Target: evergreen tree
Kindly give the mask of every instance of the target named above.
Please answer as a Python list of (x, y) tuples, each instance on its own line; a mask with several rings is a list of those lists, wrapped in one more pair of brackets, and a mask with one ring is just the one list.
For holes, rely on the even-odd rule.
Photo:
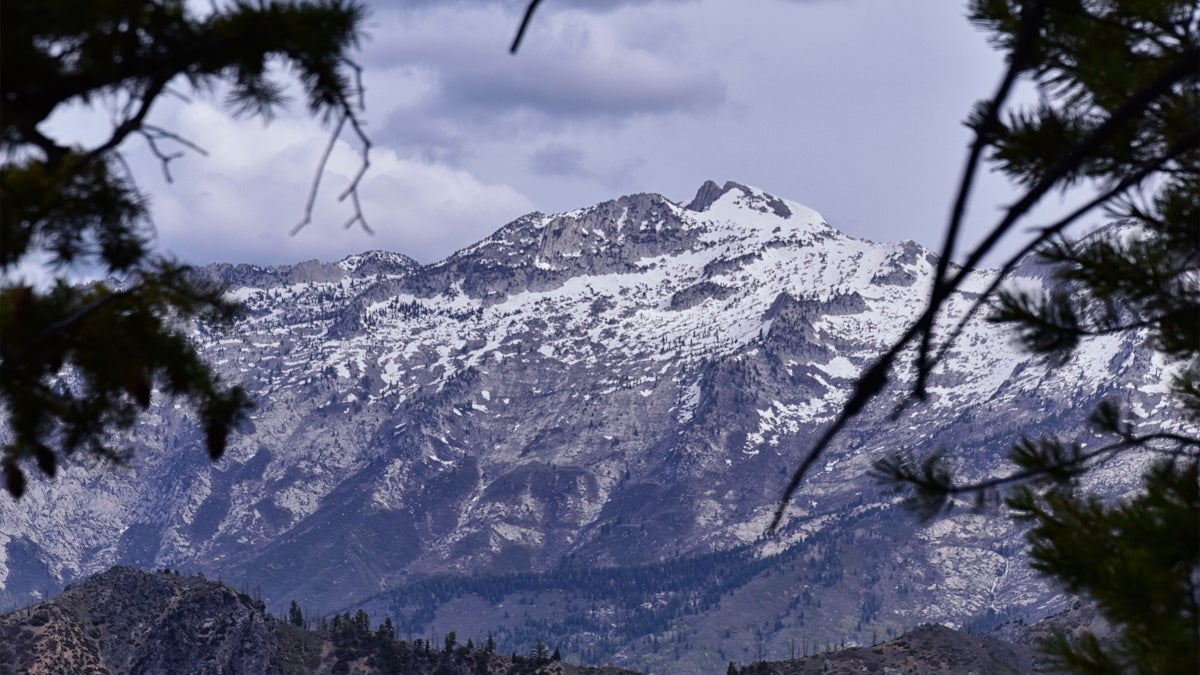
[[(918, 319), (862, 374), (842, 411), (823, 433), (793, 475), (770, 528), (776, 529), (796, 488), (833, 439), (883, 389), (897, 360), (909, 347), (916, 347), (915, 379), (909, 402), (925, 399), (928, 376), (955, 343), (967, 319), (984, 307), (994, 307), (994, 321), (1013, 323), (1025, 344), (1057, 364), (1069, 357), (1081, 338), (1130, 330), (1144, 330), (1150, 344), (1178, 368), (1172, 392), (1192, 429), (1200, 408), (1200, 366), (1195, 355), (1200, 341), (1200, 300), (1196, 277), (1200, 211), (1199, 50), (1195, 2), (1176, 0), (1107, 3), (1076, 0), (972, 0), (969, 15), (1007, 55), (1009, 69), (993, 96), (979, 104), (967, 122), (976, 133), (938, 263), (930, 300)], [(1126, 449), (1155, 445), (1158, 452), (1194, 458), (1198, 435), (1138, 435), (1109, 408), (1099, 411), (1094, 420), (1119, 437), (1119, 447), (1082, 454), (1065, 443), (1030, 441), (1013, 453), (1019, 472), (978, 485), (956, 485), (940, 458), (890, 458), (878, 466), (882, 476), (910, 484), (934, 514), (950, 495), (1040, 478), (1076, 475)], [(979, 294), (975, 306), (953, 326), (938, 326), (947, 299), (1047, 193), (1081, 186), (1090, 192), (1087, 202), (1056, 222), (1040, 227), (1000, 269), (1008, 273), (1033, 250), (1055, 265), (1060, 284), (1043, 295), (998, 291), (1000, 280)], [(951, 266), (975, 175), (988, 152), (997, 168), (1023, 186), (1024, 192), (956, 270)], [(1068, 227), (1101, 208), (1132, 226), (1123, 233), (1103, 232), (1072, 243), (1062, 236)], [(1017, 82), (1029, 79), (1039, 90), (1041, 103), (1032, 110), (1009, 111), (1008, 100)], [(1162, 419), (1140, 425), (1160, 429)]]
[[(119, 432), (131, 428), (155, 391), (186, 399), (198, 415), (209, 457), (220, 458), (230, 434), (252, 406), (243, 388), (227, 385), (201, 360), (186, 335), (186, 320), (197, 320), (213, 325), (230, 321), (239, 311), (218, 286), (200, 280), (188, 268), (152, 251), (148, 200), (126, 173), (119, 152), (133, 136), (147, 141), (166, 169), (177, 154), (163, 144), (192, 147), (182, 136), (146, 122), (153, 103), (166, 92), (189, 87), (202, 93), (226, 84), (232, 111), (266, 118), (283, 100), (281, 85), (269, 77), (269, 71), (293, 72), (301, 84), (310, 110), (362, 134), (353, 107), (355, 66), (348, 56), (359, 40), (363, 9), (352, 0), (271, 0), (217, 4), (201, 18), (182, 0), (117, 0), (83, 3), (61, 0), (12, 0), (4, 3), (0, 60), (0, 283), (0, 393), (10, 432), (0, 453), (7, 491), (16, 499), (25, 492), (27, 462), (52, 477), (63, 458), (77, 449), (120, 460)], [(123, 114), (107, 139), (92, 147), (63, 145), (38, 126), (62, 107), (109, 102)], [(13, 277), (22, 267), (46, 259), (54, 282), (45, 288)], [(72, 286), (65, 273), (72, 265), (123, 280)]]
[(376, 630), (376, 636), (390, 640), (394, 640), (396, 637), (395, 627), (390, 617), (385, 617), (385, 619)]
[(288, 616), (288, 622), (292, 625), (298, 627), (305, 627), (303, 614), (297, 602), (293, 599), (290, 604)]
[(1168, 461), (1155, 464), (1145, 474), (1143, 494), (1114, 507), (1071, 490), (1053, 490), (1042, 496), (1025, 487), (1008, 500), (1018, 513), (1035, 524), (1030, 534), (1034, 567), (1057, 578), (1068, 590), (1092, 596), (1105, 616), (1120, 630), (1115, 639), (1103, 643), (1085, 632), (1077, 641), (1059, 633), (1041, 645), (1063, 668), (1077, 672), (1185, 673), (1194, 671), (1200, 663), (1200, 599), (1197, 595), (1197, 562), (1200, 558), (1200, 479), (1195, 461), (1178, 464)]
[(370, 623), (368, 614), (361, 608), (357, 610), (352, 619), (347, 612), (347, 622), (353, 632), (362, 634), (366, 634), (370, 632)]
[[(1012, 472), (972, 484), (959, 483), (940, 454), (920, 459), (897, 454), (876, 464), (881, 478), (910, 493), (912, 505), (926, 518), (943, 511), (955, 495), (971, 494), (985, 504), (996, 491), (1006, 491), (1006, 504), (1032, 527), (1029, 536), (1034, 567), (1059, 581), (1067, 590), (1092, 597), (1118, 634), (1105, 644), (1087, 633), (1077, 640), (1060, 635), (1044, 646), (1063, 668), (1077, 672), (1192, 673), (1200, 662), (1200, 499), (1197, 494), (1200, 411), (1200, 12), (1194, 1), (1117, 2), (974, 0), (970, 15), (1009, 56), (1010, 73), (994, 98), (978, 109), (970, 121), (978, 136), (958, 204), (964, 204), (975, 162), (988, 148), (996, 167), (1028, 189), (967, 263), (971, 267), (1049, 190), (1089, 184), (1097, 186), (1089, 204), (1042, 230), (1002, 268), (1010, 271), (1025, 254), (1034, 250), (1053, 271), (1052, 284), (1043, 292), (989, 289), (976, 307), (991, 303), (991, 321), (1011, 325), (1025, 347), (1053, 366), (1067, 362), (1086, 337), (1135, 332), (1175, 374), (1170, 383), (1170, 404), (1146, 418), (1129, 417), (1116, 399), (1103, 402), (1086, 421), (1106, 442), (1053, 438), (1020, 438), (1010, 453)], [(1122, 457), (1156, 457), (1144, 475), (1140, 495), (1110, 506), (1079, 488), (1078, 477), (1106, 462)], [(935, 351), (932, 332), (943, 301), (963, 277), (940, 273), (929, 308), (900, 345), (920, 340), (916, 397), (922, 396), (925, 377), (957, 333)], [(1092, 208), (1102, 206), (1121, 223), (1072, 242), (1061, 235), (1064, 229)], [(1000, 116), (1009, 88), (1018, 76), (1036, 84), (1042, 102), (1035, 108)], [(868, 372), (855, 395), (878, 390)], [(944, 260), (952, 253), (957, 222), (948, 231)]]

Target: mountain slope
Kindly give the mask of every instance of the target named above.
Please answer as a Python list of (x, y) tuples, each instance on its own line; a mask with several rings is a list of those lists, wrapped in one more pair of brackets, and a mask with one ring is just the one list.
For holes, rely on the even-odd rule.
[[(923, 625), (900, 637), (877, 645), (836, 650), (803, 658), (771, 663), (761, 662), (742, 668), (739, 672), (745, 675), (845, 675), (864, 672), (887, 673), (919, 673), (933, 675), (970, 675), (984, 673), (991, 675), (1018, 675), (1036, 672), (1052, 672), (1043, 670), (1034, 670), (1035, 656), (1030, 648), (955, 631), (939, 625)], [(822, 646), (816, 645), (811, 649), (815, 652)]]
[[(736, 183), (708, 183), (686, 207), (654, 194), (633, 195), (561, 215), (528, 214), (436, 265), (420, 266), (400, 255), (375, 252), (334, 263), (271, 269), (214, 265), (206, 272), (229, 282), (249, 313), (230, 333), (195, 327), (200, 348), (221, 370), (246, 383), (260, 403), (249, 426), (220, 463), (209, 465), (195, 429), (174, 404), (157, 398), (151, 414), (132, 436), (134, 463), (105, 473), (71, 466), (53, 483), (37, 483), (20, 504), (0, 503), (0, 576), (11, 607), (115, 562), (149, 567), (181, 566), (260, 587), (277, 610), (293, 597), (323, 611), (344, 608), (371, 594), (389, 611), (400, 611), (385, 592), (419, 585), (424, 574), (469, 574), (482, 578), (581, 567), (644, 568), (746, 547), (748, 558), (778, 562), (713, 606), (680, 604), (679, 625), (653, 623), (700, 637), (709, 625), (753, 612), (771, 628), (757, 641), (778, 646), (802, 623), (830, 640), (859, 638), (872, 628), (901, 630), (926, 620), (964, 623), (989, 612), (1041, 616), (1064, 602), (1023, 563), (1021, 534), (1008, 521), (957, 511), (921, 530), (865, 475), (873, 459), (896, 448), (949, 450), (967, 477), (996, 471), (1017, 434), (1079, 433), (1080, 412), (1113, 395), (1139, 414), (1162, 416), (1165, 369), (1130, 334), (1091, 339), (1069, 365), (1050, 370), (1013, 348), (1004, 330), (973, 319), (930, 383), (930, 400), (893, 421), (908, 373), (902, 365), (892, 388), (850, 425), (799, 494), (780, 537), (760, 540), (787, 476), (842, 403), (856, 375), (913, 320), (926, 298), (936, 258), (915, 243), (880, 244), (848, 238), (806, 207)], [(1097, 487), (1117, 495), (1129, 488), (1140, 461), (1131, 457), (1091, 477)], [(994, 274), (980, 270), (947, 305), (949, 316), (964, 313)], [(640, 663), (649, 648), (636, 639), (610, 644), (598, 633), (588, 646)], [(826, 603), (806, 610), (795, 601), (806, 588)], [(442, 609), (438, 621), (468, 620), (471, 614)], [(1026, 266), (1020, 283), (1042, 283), (1036, 266)], [(751, 645), (732, 634), (705, 641)], [(544, 599), (555, 584), (521, 592)]]
[(0, 617), (0, 667), (4, 672), (84, 674), (124, 673), (128, 674), (187, 673), (198, 675), (234, 673), (265, 675), (344, 673), (402, 673), (429, 675), (436, 673), (583, 675), (619, 675), (630, 672), (612, 668), (584, 668), (558, 662), (522, 661), (468, 646), (439, 649), (398, 640), (370, 625), (370, 617), (364, 617), (365, 626), (309, 631), (268, 616), (262, 603), (217, 582), (170, 572), (144, 572), (121, 566), (78, 582), (53, 599)]

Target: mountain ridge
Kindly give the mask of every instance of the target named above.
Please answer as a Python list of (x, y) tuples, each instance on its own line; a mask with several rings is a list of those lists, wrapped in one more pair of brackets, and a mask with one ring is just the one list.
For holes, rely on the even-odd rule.
[[(440, 574), (551, 574), (566, 562), (604, 569), (701, 559), (712, 553), (748, 546), (757, 557), (781, 556), (767, 573), (827, 599), (825, 607), (779, 604), (761, 641), (775, 645), (803, 625), (831, 639), (860, 638), (873, 625), (898, 630), (923, 621), (965, 623), (989, 610), (1037, 619), (1067, 602), (1023, 563), (1021, 531), (1009, 522), (959, 509), (921, 529), (867, 475), (872, 460), (894, 448), (923, 453), (944, 445), (967, 478), (1001, 471), (1007, 446), (1018, 432), (1086, 436), (1077, 413), (1112, 395), (1147, 413), (1167, 404), (1157, 386), (1166, 368), (1140, 348), (1136, 334), (1086, 340), (1076, 361), (1052, 370), (1021, 352), (1001, 330), (976, 317), (929, 382), (930, 400), (895, 422), (890, 413), (903, 397), (912, 366), (902, 363), (887, 391), (846, 429), (798, 494), (779, 537), (761, 539), (788, 475), (838, 408), (858, 373), (905, 328), (925, 302), (937, 257), (912, 242), (877, 244), (842, 235), (811, 209), (740, 184), (709, 182), (686, 207), (654, 194), (631, 195), (560, 215), (528, 214), (440, 262), (421, 266), (400, 255), (382, 253), (282, 269), (211, 265), (205, 272), (227, 283), (248, 312), (230, 333), (196, 330), (199, 348), (226, 376), (243, 381), (261, 405), (221, 462), (209, 466), (184, 412), (156, 395), (149, 415), (131, 436), (136, 464), (100, 475), (69, 465), (55, 483), (37, 482), (20, 504), (0, 504), (0, 578), (10, 606), (35, 599), (61, 583), (118, 562), (150, 567), (189, 565), (215, 576), (261, 585), (271, 608), (296, 598), (327, 611)], [(731, 610), (719, 603), (691, 613), (681, 589), (677, 633), (699, 635)], [(1142, 460), (1132, 456), (1091, 477), (1092, 485), (1114, 495), (1128, 489)], [(950, 316), (963, 314), (996, 273), (979, 269), (946, 304)], [(648, 656), (637, 640), (604, 647), (628, 665)], [(574, 590), (522, 590), (527, 601)], [(754, 598), (761, 578), (730, 592)], [(609, 638), (599, 633), (581, 648), (599, 649)], [(613, 611), (642, 611), (614, 596)], [(375, 612), (402, 610), (386, 598)], [(1047, 284), (1045, 277), (1024, 276), (1021, 284)]]

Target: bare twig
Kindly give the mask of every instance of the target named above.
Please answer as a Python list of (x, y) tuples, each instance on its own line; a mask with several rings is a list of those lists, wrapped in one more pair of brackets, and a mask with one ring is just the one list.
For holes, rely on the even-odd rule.
[(144, 136), (151, 151), (160, 161), (165, 181), (170, 184), (173, 180), (169, 167), (171, 161), (183, 156), (184, 152), (178, 151), (170, 154), (166, 154), (161, 151), (158, 146), (154, 136), (144, 131), (139, 131), (140, 134)]
[(350, 117), (349, 120), (352, 128), (362, 144), (363, 148), (362, 155), (362, 161), (358, 170), (348, 186), (338, 195), (338, 202), (344, 201), (349, 196), (353, 195), (356, 206), (357, 204), (357, 192), (361, 180), (370, 166), (368, 153), (372, 146), (371, 142), (361, 127), (359, 122), (355, 117)]
[(510, 48), (510, 53), (516, 53), (530, 22), (541, 0), (530, 0), (514, 38)]
[[(350, 108), (349, 104), (344, 102), (344, 111), (349, 120), (351, 127), (361, 144), (361, 161), (359, 169), (347, 187), (337, 198), (340, 203), (350, 196), (354, 209), (352, 217), (345, 223), (346, 230), (357, 221), (366, 233), (373, 235), (375, 231), (368, 225), (360, 202), (359, 187), (362, 179), (370, 166), (369, 154), (372, 147), (372, 143), (362, 127), (361, 122)], [(360, 109), (365, 110), (365, 92), (362, 82), (362, 69), (354, 62), (347, 60), (347, 64), (354, 70), (355, 74), (356, 87)]]
[(154, 125), (146, 124), (142, 124), (142, 130), (152, 134), (158, 138), (171, 140), (184, 146), (202, 156), (207, 157), (209, 153), (204, 148), (184, 137), (178, 134)]
[(167, 154), (158, 145), (159, 140), (172, 140), (204, 156), (208, 155), (206, 150), (187, 139), (175, 133), (152, 125), (143, 124), (133, 131), (144, 137), (152, 153), (160, 160), (165, 179), (169, 183), (173, 183), (173, 178), (169, 169), (170, 162), (185, 155), (182, 150)]
[(311, 223), (313, 210), (319, 186), (329, 158), (347, 119), (348, 115), (343, 114), (339, 119), (331, 135), (320, 160), (306, 201), (303, 219), (289, 232), (293, 236), (306, 226)]
[(357, 190), (350, 193), (354, 207), (354, 213), (350, 219), (344, 224), (344, 229), (349, 229), (355, 222), (359, 223), (361, 228), (370, 235), (374, 235), (374, 231), (366, 221), (359, 200), (359, 196)]
[[(348, 185), (338, 196), (338, 201), (343, 202), (349, 197), (354, 211), (343, 227), (347, 229), (358, 222), (364, 231), (373, 235), (374, 231), (367, 222), (361, 204), (359, 193), (361, 182), (370, 166), (369, 153), (373, 146), (353, 108), (351, 102), (339, 96), (340, 116), (319, 161), (306, 201), (303, 218), (289, 232), (293, 236), (312, 222), (312, 215), (321, 180), (333, 150), (343, 131), (348, 123), (361, 144), (361, 162), (358, 170)], [(359, 110), (365, 110), (365, 91), (362, 80), (362, 67), (347, 58), (342, 62), (353, 70)]]

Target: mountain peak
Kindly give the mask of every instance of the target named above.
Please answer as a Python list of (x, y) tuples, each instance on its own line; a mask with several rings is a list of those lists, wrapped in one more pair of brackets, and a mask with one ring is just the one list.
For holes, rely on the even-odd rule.
[(685, 206), (685, 208), (692, 211), (701, 212), (705, 210), (718, 199), (733, 185), (732, 182), (727, 182), (725, 188), (720, 187), (717, 183), (711, 180), (706, 180), (699, 189), (692, 201)]
[(743, 197), (754, 202), (760, 202), (762, 206), (770, 210), (781, 218), (788, 218), (792, 215), (792, 211), (783, 200), (758, 189), (732, 181), (726, 181), (723, 187), (719, 187), (713, 180), (707, 180), (700, 188), (694, 198), (685, 208), (697, 212), (703, 212), (727, 194), (735, 190), (741, 193)]

